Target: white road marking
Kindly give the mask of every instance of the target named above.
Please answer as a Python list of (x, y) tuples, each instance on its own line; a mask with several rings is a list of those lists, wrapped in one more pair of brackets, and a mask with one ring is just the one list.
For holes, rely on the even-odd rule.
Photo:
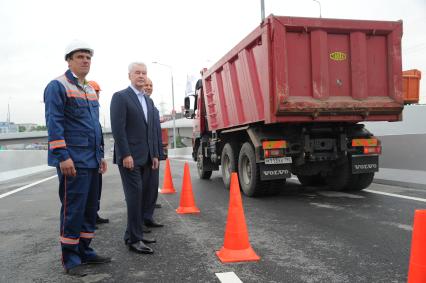
[(383, 224), (393, 226), (398, 228), (404, 230), (411, 232), (413, 231), (413, 230), (412, 226), (404, 224), (392, 222), (382, 221), (379, 223)]
[(345, 208), (341, 207), (328, 204), (317, 203), (311, 202), (310, 204), (317, 207), (324, 208), (332, 209), (337, 210), (342, 210)]
[(192, 160), (186, 159), (180, 159), (174, 158), (170, 158), (170, 160), (181, 162), (196, 163), (196, 161), (195, 161), (191, 159)]
[(223, 273), (215, 273), (219, 280), (223, 283), (242, 283), (242, 282), (234, 272), (225, 272)]
[(330, 197), (339, 197), (356, 198), (366, 198), (363, 196), (361, 196), (353, 194), (345, 193), (341, 192), (329, 191), (319, 191), (318, 194), (323, 196)]
[(29, 188), (44, 182), (54, 178), (58, 176), (56, 175), (49, 177), (46, 178), (35, 182), (24, 186), (8, 192), (1, 195), (0, 194), (0, 199), (1, 199), (8, 196), (18, 192)]
[(369, 190), (364, 189), (363, 191), (372, 193), (384, 195), (394, 197), (405, 199), (418, 201), (422, 202), (426, 202), (426, 199), (415, 197), (406, 196), (397, 194), (388, 193), (379, 191)]

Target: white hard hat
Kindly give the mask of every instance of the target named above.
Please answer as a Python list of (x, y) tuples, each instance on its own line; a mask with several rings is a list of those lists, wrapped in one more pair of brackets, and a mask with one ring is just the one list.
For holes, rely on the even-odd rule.
[(69, 44), (68, 45), (65, 50), (65, 60), (67, 60), (68, 55), (72, 53), (73, 52), (80, 50), (85, 50), (90, 52), (91, 56), (93, 56), (94, 52), (94, 51), (86, 42), (79, 40), (75, 39)]

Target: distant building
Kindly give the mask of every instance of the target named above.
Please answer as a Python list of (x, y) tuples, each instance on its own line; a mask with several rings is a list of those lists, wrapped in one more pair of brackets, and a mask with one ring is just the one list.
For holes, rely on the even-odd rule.
[[(195, 120), (183, 118), (180, 118), (175, 120), (176, 139), (177, 143), (177, 147), (191, 147), (192, 145), (193, 122)], [(168, 129), (168, 140), (169, 148), (173, 148), (173, 122), (171, 119), (161, 123), (161, 129)]]
[(38, 125), (34, 123), (24, 123), (20, 124), (17, 124), (19, 129), (19, 127), (24, 127), (26, 132), (29, 131), (30, 131), (37, 128)]
[(18, 125), (12, 122), (0, 122), (0, 133), (17, 133), (19, 132), (19, 128)]
[[(162, 122), (169, 121), (173, 119), (173, 118), (172, 114), (166, 114), (162, 116), (161, 115), (160, 120)], [(184, 114), (185, 113), (179, 112), (181, 113), (177, 112), (175, 115), (175, 119), (180, 119), (185, 117)]]

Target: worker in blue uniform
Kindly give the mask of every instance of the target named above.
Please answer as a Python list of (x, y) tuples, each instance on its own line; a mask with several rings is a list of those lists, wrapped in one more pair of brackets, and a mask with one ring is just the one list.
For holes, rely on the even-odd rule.
[(104, 173), (107, 168), (102, 146), (101, 127), (99, 121), (99, 104), (95, 91), (87, 82), (85, 78), (89, 71), (94, 50), (84, 42), (76, 40), (67, 45), (65, 56), (69, 69), (61, 76), (51, 81), (44, 90), (45, 115), (48, 132), (48, 165), (56, 167), (59, 180), (59, 195), (61, 203), (60, 216), (60, 240), (62, 252), (62, 263), (66, 273), (70, 275), (83, 276), (88, 275), (81, 264), (96, 264), (110, 262), (111, 258), (98, 255), (89, 245), (94, 236), (98, 203), (98, 188), (99, 172)]

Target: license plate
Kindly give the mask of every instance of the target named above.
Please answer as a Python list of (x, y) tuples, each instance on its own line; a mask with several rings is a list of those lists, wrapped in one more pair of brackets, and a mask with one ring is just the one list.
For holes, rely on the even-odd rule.
[(290, 157), (281, 157), (277, 158), (266, 158), (265, 160), (265, 164), (288, 164), (292, 163), (292, 158)]

